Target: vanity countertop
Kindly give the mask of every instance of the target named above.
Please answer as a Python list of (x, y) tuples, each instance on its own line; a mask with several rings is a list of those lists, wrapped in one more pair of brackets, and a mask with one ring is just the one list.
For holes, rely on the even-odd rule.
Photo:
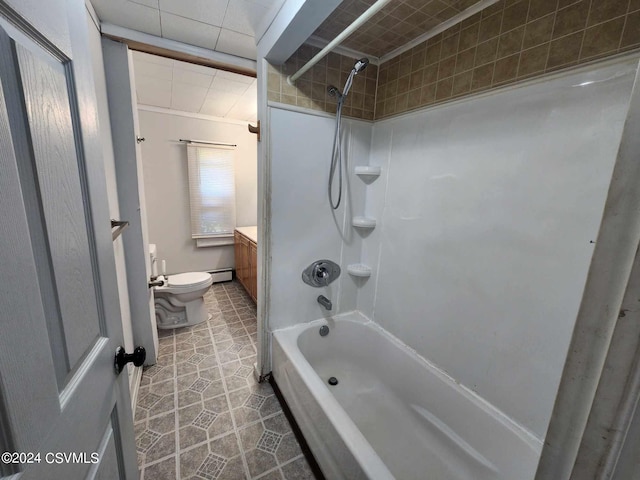
[(236, 230), (247, 237), (251, 240), (257, 244), (258, 236), (257, 230), (257, 226), (246, 226), (244, 227), (236, 227)]

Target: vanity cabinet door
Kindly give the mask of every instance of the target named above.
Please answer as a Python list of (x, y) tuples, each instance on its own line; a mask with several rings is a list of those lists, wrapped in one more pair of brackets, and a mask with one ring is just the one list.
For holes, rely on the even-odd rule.
[(234, 232), (234, 251), (235, 261), (236, 277), (240, 283), (243, 283), (242, 278), (242, 245), (241, 240), (242, 236), (238, 232)]
[(249, 253), (248, 257), (249, 263), (249, 277), (248, 282), (249, 286), (248, 290), (250, 295), (255, 302), (257, 299), (257, 245), (251, 241), (249, 244)]
[(250, 270), (249, 251), (250, 240), (238, 232), (235, 232), (235, 248), (236, 274), (237, 278), (247, 291), (249, 291), (249, 283), (251, 274)]
[(255, 302), (257, 298), (257, 245), (242, 234), (236, 231), (234, 235), (236, 277)]

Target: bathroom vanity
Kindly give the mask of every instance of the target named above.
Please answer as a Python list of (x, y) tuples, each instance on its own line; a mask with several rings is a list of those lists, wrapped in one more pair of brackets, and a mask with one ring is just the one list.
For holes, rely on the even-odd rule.
[(256, 301), (257, 297), (257, 226), (250, 226), (248, 227), (239, 227), (235, 229), (234, 236), (236, 276), (253, 300)]

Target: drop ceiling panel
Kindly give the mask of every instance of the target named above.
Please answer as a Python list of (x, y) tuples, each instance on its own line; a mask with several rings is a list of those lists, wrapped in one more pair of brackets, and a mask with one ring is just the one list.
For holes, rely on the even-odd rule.
[(250, 35), (246, 35), (233, 31), (225, 29), (222, 29), (215, 50), (226, 53), (246, 58), (256, 59), (256, 47), (254, 38)]
[(214, 50), (221, 30), (219, 27), (214, 26), (187, 18), (172, 14), (166, 13), (162, 13), (162, 28), (163, 36), (170, 39), (197, 46)]
[(181, 83), (191, 85), (207, 89), (210, 87), (214, 75), (206, 74), (195, 72), (187, 69), (177, 68), (173, 68), (173, 81)]
[(174, 81), (172, 86), (171, 105), (172, 109), (183, 111), (198, 112), (201, 108), (208, 92), (208, 88), (199, 87), (188, 84), (176, 82)]
[(157, 9), (159, 8), (159, 0), (130, 0), (131, 2), (150, 7)]
[(257, 90), (254, 82), (253, 88), (249, 88), (238, 100), (234, 106), (229, 110), (228, 115), (229, 117), (249, 121), (254, 121), (257, 117)]
[(238, 120), (255, 121), (257, 117), (257, 82), (255, 78), (139, 52), (133, 52), (134, 70), (138, 104), (168, 108), (181, 111), (223, 117)]
[(152, 77), (148, 77), (141, 75), (136, 75), (136, 92), (138, 103), (148, 105), (167, 108), (171, 107), (172, 82), (168, 80), (162, 80)]
[(168, 58), (137, 51), (132, 51), (134, 62), (145, 62), (158, 64), (162, 65), (166, 65), (173, 68), (173, 60)]
[(102, 0), (92, 2), (98, 16), (101, 20), (108, 19), (109, 22), (123, 27), (137, 30), (141, 32), (159, 36), (161, 35), (160, 17), (160, 10), (126, 0)]
[(273, 20), (284, 0), (90, 0), (94, 7), (101, 21), (138, 31), (196, 46), (253, 60), (256, 58), (255, 33), (257, 28), (263, 28)]
[(210, 91), (206, 97), (200, 113), (220, 117), (226, 117), (229, 113), (231, 109), (237, 102), (240, 98), (240, 96), (231, 94), (227, 92), (222, 92)]
[(246, 91), (249, 86), (248, 84), (227, 79), (217, 75), (213, 80), (211, 84), (211, 89), (220, 92), (224, 92), (235, 95), (243, 95)]
[(173, 69), (172, 65), (165, 65), (157, 63), (153, 63), (144, 61), (139, 61), (136, 65), (136, 74), (149, 77), (155, 78), (161, 80), (167, 80), (171, 81), (173, 77)]
[(247, 76), (225, 71), (219, 70), (221, 71), (217, 71), (216, 76), (219, 78), (227, 79), (235, 82), (244, 83), (248, 85), (255, 84), (257, 80), (253, 77)]
[[(201, 65), (184, 62), (176, 60), (172, 60), (175, 69), (180, 69), (212, 76), (218, 75), (223, 71), (209, 67)], [(245, 76), (239, 75), (243, 77)]]
[(236, 32), (254, 35), (256, 28), (264, 16), (268, 14), (269, 10), (268, 8), (254, 1), (244, 0), (234, 0), (229, 2), (223, 22), (222, 27)]
[(221, 27), (229, 0), (160, 0), (159, 5), (162, 12), (170, 13), (211, 25)]
[[(444, 21), (448, 20), (462, 11), (478, 2), (478, 0), (393, 0), (353, 34), (343, 42), (342, 46), (379, 57), (405, 45)], [(376, 0), (344, 0), (313, 34), (327, 41), (332, 40), (373, 4)]]

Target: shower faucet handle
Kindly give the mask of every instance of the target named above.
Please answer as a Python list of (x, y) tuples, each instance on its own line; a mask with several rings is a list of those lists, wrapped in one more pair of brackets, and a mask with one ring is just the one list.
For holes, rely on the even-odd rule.
[(322, 282), (326, 285), (328, 285), (329, 273), (326, 267), (323, 266), (319, 264), (318, 264), (314, 266), (313, 272), (314, 276), (321, 282)]
[(302, 280), (307, 284), (314, 287), (323, 287), (327, 286), (339, 277), (341, 271), (339, 265), (329, 260), (318, 260), (309, 265), (302, 273)]

